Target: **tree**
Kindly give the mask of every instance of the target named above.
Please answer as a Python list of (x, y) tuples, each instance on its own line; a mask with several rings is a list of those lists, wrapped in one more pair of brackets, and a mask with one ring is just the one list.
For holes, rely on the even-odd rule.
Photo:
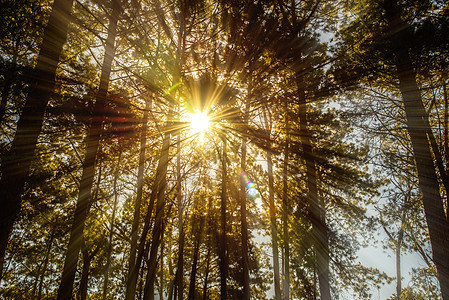
[(45, 110), (55, 86), (55, 74), (62, 48), (67, 36), (67, 30), (70, 18), (73, 0), (57, 0), (53, 4), (49, 20), (45, 29), (43, 39), (36, 66), (31, 76), (33, 83), (30, 87), (17, 127), (16, 134), (8, 152), (2, 155), (0, 190), (3, 196), (2, 201), (3, 207), (1, 215), (0, 250), (0, 273), (2, 273), (5, 253), (10, 233), (21, 207), (21, 197), (34, 155), (38, 137), (42, 127)]
[(92, 118), (92, 121), (89, 127), (86, 139), (86, 153), (82, 168), (83, 170), (80, 182), (79, 193), (70, 235), (60, 286), (58, 290), (58, 299), (67, 299), (71, 297), (78, 258), (81, 248), (81, 241), (83, 236), (84, 224), (88, 214), (91, 203), (91, 198), (92, 188), (95, 171), (95, 161), (99, 150), (103, 124), (102, 120), (107, 98), (108, 88), (110, 80), (110, 76), (115, 49), (114, 45), (116, 36), (117, 25), (120, 13), (122, 9), (120, 1), (112, 1), (112, 10), (109, 21), (108, 34), (106, 41), (105, 52), (102, 69), (99, 89), (96, 96), (96, 101), (93, 108), (94, 114), (98, 114), (96, 119)]
[[(439, 176), (433, 166), (438, 166), (438, 157), (442, 157), (437, 148), (431, 146), (433, 137), (432, 130), (423, 102), (417, 80), (417, 74), (414, 65), (419, 65), (419, 60), (413, 61), (413, 51), (418, 48), (426, 48), (426, 45), (413, 45), (409, 43), (414, 36), (411, 26), (403, 19), (402, 14), (410, 19), (413, 14), (421, 14), (430, 4), (426, 2), (414, 7), (412, 2), (402, 5), (395, 1), (384, 1), (379, 4), (369, 2), (362, 5), (368, 8), (366, 16), (371, 22), (367, 29), (372, 30), (374, 24), (381, 25), (382, 31), (371, 31), (371, 36), (358, 42), (362, 44), (358, 48), (365, 52), (361, 55), (373, 54), (389, 67), (388, 72), (398, 80), (398, 87), (401, 93), (406, 116), (407, 131), (410, 137), (425, 212), (434, 258), (439, 274), (440, 283), (444, 300), (447, 296), (447, 285), (448, 263), (443, 249), (447, 248), (449, 239), (446, 234), (448, 227), (442, 196), (441, 198), (439, 179), (445, 181), (445, 171), (439, 168)], [(384, 72), (384, 68), (370, 59), (358, 70), (364, 73), (370, 69), (378, 76)], [(416, 26), (420, 26), (419, 21)], [(379, 48), (380, 44), (384, 48)]]

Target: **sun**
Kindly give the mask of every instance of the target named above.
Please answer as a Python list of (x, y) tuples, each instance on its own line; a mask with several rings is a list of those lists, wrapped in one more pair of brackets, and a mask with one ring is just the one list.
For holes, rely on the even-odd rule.
[(189, 116), (190, 118), (189, 123), (190, 121), (190, 127), (192, 131), (194, 134), (203, 132), (207, 130), (210, 126), (210, 120), (206, 113), (197, 110), (197, 111)]

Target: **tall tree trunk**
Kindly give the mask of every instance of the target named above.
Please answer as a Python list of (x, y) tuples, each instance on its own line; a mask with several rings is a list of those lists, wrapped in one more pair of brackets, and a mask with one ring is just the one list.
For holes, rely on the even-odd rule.
[[(395, 0), (385, 0), (382, 5), (386, 13), (386, 18), (389, 28), (391, 34), (390, 39), (393, 53), (395, 57), (400, 90), (402, 95), (407, 121), (407, 129), (410, 137), (418, 175), (419, 186), (422, 193), (423, 204), (428, 227), (434, 262), (437, 268), (438, 276), (443, 299), (449, 300), (449, 257), (448, 253), (449, 245), (449, 226), (442, 198), (440, 194), (438, 181), (431, 152), (427, 135), (431, 128), (426, 115), (421, 96), (416, 80), (416, 76), (408, 50), (407, 41), (411, 36), (409, 33), (409, 28), (401, 18), (401, 10)], [(400, 31), (397, 29), (405, 29)]]
[(306, 166), (308, 197), (308, 203), (314, 239), (313, 241), (315, 246), (318, 278), (320, 290), (320, 295), (322, 300), (331, 300), (330, 292), (329, 267), (329, 246), (328, 235), (326, 226), (325, 205), (323, 199), (319, 197), (318, 192), (317, 178), (316, 161), (313, 151), (313, 147), (307, 121), (307, 104), (305, 94), (305, 85), (303, 75), (298, 73), (296, 76), (298, 89), (299, 116), (300, 126), (300, 137)]
[[(242, 245), (241, 250), (243, 261), (243, 299), (248, 300), (250, 299), (250, 283), (249, 270), (248, 247), (248, 231), (246, 205), (246, 184), (245, 180), (241, 177), (240, 184), (240, 206), (241, 228), (241, 241)], [(247, 141), (247, 132), (246, 128), (248, 123), (249, 105), (250, 107), (249, 101), (250, 99), (248, 95), (246, 101), (243, 126), (245, 126), (244, 130), (244, 134), (242, 138), (241, 169), (243, 175), (246, 170), (246, 163)]]
[(289, 213), (289, 202), (287, 190), (288, 180), (288, 174), (289, 144), (289, 124), (288, 107), (286, 101), (285, 106), (285, 121), (286, 131), (284, 155), (283, 172), (283, 177), (282, 181), (283, 183), (282, 198), (283, 220), (283, 236), (284, 234), (283, 247), (284, 252), (283, 259), (283, 281), (284, 299), (289, 300), (290, 281), (289, 274), (289, 245), (290, 241), (289, 240), (288, 221)]
[[(449, 121), (449, 109), (446, 82), (446, 78), (444, 78), (443, 85), (444, 108), (444, 151), (445, 155), (444, 158), (444, 162), (447, 169), (449, 162), (449, 125), (448, 127)], [(449, 193), (447, 190), (445, 194)]]
[[(130, 274), (134, 274), (136, 266), (136, 254), (137, 250), (138, 230), (139, 229), (143, 189), (144, 175), (145, 165), (146, 147), (146, 143), (148, 116), (149, 111), (152, 105), (152, 102), (146, 99), (145, 104), (145, 108), (143, 113), (142, 126), (140, 138), (140, 146), (139, 161), (137, 181), (137, 191), (136, 200), (134, 206), (133, 220), (131, 232), (131, 244), (129, 257), (128, 264), (128, 275), (127, 282), (129, 283), (130, 278)], [(127, 285), (127, 294), (135, 295), (136, 289), (136, 283)], [(134, 277), (137, 279), (137, 276)]]
[[(155, 218), (152, 235), (152, 240), (148, 265), (148, 270), (144, 290), (144, 299), (154, 300), (154, 285), (157, 267), (157, 253), (161, 241), (163, 225), (163, 219), (165, 207), (165, 194), (167, 182), (166, 178), (169, 156), (170, 132), (167, 127), (167, 130), (164, 135), (163, 147), (160, 160), (159, 162), (162, 167), (161, 177), (157, 188), (157, 192)], [(170, 106), (169, 121), (172, 114), (172, 109)]]
[[(164, 281), (164, 244), (165, 246), (164, 241), (162, 236), (161, 240), (160, 259), (160, 280), (159, 295), (159, 299), (163, 300)], [(162, 229), (163, 227), (162, 232), (164, 232), (165, 225), (163, 223)]]
[(402, 227), (399, 231), (396, 246), (396, 262), (397, 284), (396, 288), (397, 294), (397, 299), (399, 300), (401, 296), (402, 292), (402, 287), (401, 282), (402, 278), (401, 273), (401, 249), (403, 237), (403, 231)]
[(107, 258), (106, 264), (104, 269), (104, 273), (103, 292), (102, 299), (104, 300), (107, 298), (108, 290), (107, 291), (109, 280), (109, 273), (112, 261), (113, 241), (114, 233), (115, 219), (118, 201), (118, 196), (117, 183), (119, 175), (119, 171), (121, 156), (121, 150), (119, 153), (115, 171), (113, 185), (114, 201), (112, 215), (111, 217), (110, 228), (108, 246), (106, 254)]
[(273, 165), (271, 153), (267, 152), (266, 151), (268, 172), (269, 196), (269, 206), (270, 220), (271, 238), (272, 242), (273, 262), (274, 283), (275, 291), (275, 300), (280, 300), (281, 298), (280, 282), (279, 263), (278, 241), (277, 232), (276, 217), (276, 213), (274, 197), (274, 190), (273, 169)]
[(46, 107), (54, 90), (56, 69), (62, 49), (67, 37), (68, 25), (71, 19), (71, 11), (74, 0), (54, 0), (48, 23), (44, 31), (42, 45), (37, 60), (36, 67), (32, 74), (32, 79), (27, 97), (20, 117), (14, 139), (9, 150), (1, 158), (0, 172), (2, 176), (0, 180), (0, 204), (1, 208), (0, 213), (0, 281), (3, 271), (4, 258), (10, 233), (21, 207), (21, 197), (35, 151), (38, 138), (43, 122)]
[[(200, 243), (201, 245), (203, 229), (205, 218), (202, 212), (198, 212), (198, 200), (195, 196), (193, 204), (193, 211), (191, 227), (193, 235), (194, 245), (193, 257), (192, 261), (192, 265), (189, 284), (188, 299), (191, 300), (196, 299), (196, 275), (198, 266)], [(200, 198), (200, 201), (203, 202), (203, 198)], [(198, 222), (198, 217), (200, 218), (199, 223)]]
[(207, 295), (208, 285), (209, 271), (210, 265), (211, 243), (211, 234), (216, 230), (212, 230), (213, 222), (211, 214), (212, 208), (212, 201), (211, 197), (208, 197), (207, 219), (207, 251), (205, 260), (206, 260), (205, 272), (202, 297), (203, 300), (207, 300), (208, 299)]
[(226, 139), (224, 136), (222, 140), (223, 145), (221, 161), (222, 159), (222, 176), (221, 199), (221, 230), (219, 240), (219, 254), (220, 276), (220, 298), (223, 300), (227, 299), (227, 278), (228, 270), (227, 247), (226, 226), (226, 222), (227, 188), (227, 150)]
[[(201, 215), (200, 218), (200, 223), (198, 227), (197, 228), (197, 232), (195, 238), (195, 245), (194, 249), (192, 267), (190, 279), (189, 288), (188, 299), (191, 300), (196, 299), (195, 295), (196, 289), (195, 290), (196, 282), (196, 276), (198, 263), (199, 255), (200, 244), (201, 244), (203, 228), (205, 219), (203, 215)], [(193, 226), (192, 228), (193, 228), (197, 226)]]
[(178, 259), (176, 277), (176, 284), (178, 299), (183, 299), (184, 290), (183, 286), (184, 276), (184, 256), (183, 258), (184, 250), (184, 241), (185, 237), (183, 225), (183, 209), (181, 183), (181, 155), (180, 138), (180, 134), (178, 131), (177, 138), (177, 191), (178, 213), (179, 242), (178, 240)]
[[(137, 255), (134, 268), (130, 270), (128, 275), (125, 296), (125, 300), (131, 300), (135, 299), (136, 289), (139, 272), (145, 252), (145, 246), (147, 243), (147, 239), (148, 231), (150, 230), (151, 218), (155, 201), (158, 196), (158, 192), (162, 183), (166, 181), (166, 175), (167, 171), (170, 140), (170, 133), (165, 131), (162, 146), (155, 177), (153, 184), (149, 202), (140, 239), (139, 245), (137, 251)], [(170, 120), (172, 113), (171, 107), (170, 109), (168, 119)], [(168, 121), (167, 126), (168, 128)]]
[(94, 107), (94, 114), (99, 114), (100, 118), (97, 119), (93, 118), (92, 123), (88, 130), (87, 137), (87, 142), (85, 159), (82, 166), (82, 175), (80, 183), (78, 200), (76, 205), (74, 217), (71, 229), (70, 238), (65, 260), (61, 281), (58, 291), (58, 300), (70, 299), (72, 295), (73, 286), (79, 254), (81, 249), (81, 244), (85, 222), (90, 208), (92, 187), (94, 178), (96, 157), (100, 146), (100, 139), (102, 128), (102, 117), (107, 99), (107, 95), (113, 58), (115, 55), (115, 42), (118, 19), (122, 8), (118, 0), (112, 1), (112, 12), (109, 21), (108, 35), (106, 41), (104, 58), (99, 88)]

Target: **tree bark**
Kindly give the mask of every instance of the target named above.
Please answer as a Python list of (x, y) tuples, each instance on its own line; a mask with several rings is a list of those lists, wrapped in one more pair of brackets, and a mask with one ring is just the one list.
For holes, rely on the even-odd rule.
[(316, 161), (313, 151), (311, 136), (308, 126), (307, 119), (307, 103), (305, 94), (304, 79), (302, 75), (298, 73), (296, 76), (298, 89), (299, 118), (300, 124), (300, 136), (306, 167), (308, 196), (309, 214), (312, 225), (312, 229), (314, 238), (313, 242), (315, 247), (317, 264), (317, 272), (320, 290), (320, 295), (322, 300), (331, 300), (330, 292), (329, 267), (329, 245), (327, 229), (326, 227), (325, 206), (323, 199), (319, 197), (318, 192), (317, 178)]
[(82, 168), (83, 169), (80, 183), (78, 200), (76, 205), (74, 217), (71, 229), (70, 238), (66, 256), (60, 285), (58, 291), (58, 300), (70, 299), (72, 295), (73, 286), (78, 258), (81, 248), (81, 243), (85, 223), (91, 203), (91, 194), (95, 171), (95, 167), (96, 157), (99, 150), (103, 115), (105, 104), (107, 100), (107, 95), (113, 59), (115, 55), (115, 42), (118, 19), (122, 8), (118, 0), (112, 2), (112, 12), (109, 21), (108, 35), (106, 41), (105, 52), (101, 76), (99, 89), (94, 107), (94, 114), (99, 114), (100, 118), (92, 120), (92, 123), (88, 130), (87, 137), (86, 155)]
[(407, 121), (407, 129), (410, 137), (418, 175), (419, 186), (422, 193), (422, 198), (430, 239), (434, 261), (437, 269), (443, 299), (449, 300), (449, 257), (448, 253), (449, 245), (449, 226), (442, 198), (440, 194), (439, 185), (433, 162), (427, 134), (431, 129), (430, 125), (427, 119), (421, 96), (416, 80), (416, 76), (410, 56), (408, 47), (404, 46), (410, 37), (409, 28), (401, 18), (401, 11), (396, 0), (387, 0), (382, 3), (382, 7), (385, 9), (385, 14), (390, 34), (391, 49), (395, 58), (400, 91), (402, 95)]
[(0, 172), (2, 176), (0, 180), (0, 204), (2, 208), (0, 212), (0, 281), (3, 271), (4, 258), (10, 233), (21, 207), (21, 197), (35, 151), (37, 142), (42, 126), (46, 107), (55, 88), (55, 74), (61, 52), (67, 37), (67, 31), (73, 4), (73, 0), (54, 0), (49, 20), (45, 29), (36, 67), (32, 74), (32, 81), (17, 127), (16, 133), (10, 149), (1, 158)]

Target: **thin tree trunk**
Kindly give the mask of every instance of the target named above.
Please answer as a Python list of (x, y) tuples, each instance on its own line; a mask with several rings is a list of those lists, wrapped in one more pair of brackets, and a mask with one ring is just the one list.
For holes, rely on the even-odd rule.
[(310, 216), (314, 238), (313, 242), (315, 246), (318, 278), (320, 290), (320, 295), (322, 300), (331, 300), (330, 292), (329, 267), (329, 246), (328, 235), (326, 226), (325, 207), (325, 203), (318, 195), (316, 161), (313, 151), (313, 147), (307, 121), (307, 104), (305, 96), (304, 84), (304, 80), (301, 74), (297, 74), (298, 95), (299, 109), (300, 132), (300, 136), (306, 167), (309, 211), (310, 209)]
[(398, 236), (396, 246), (396, 266), (397, 280), (397, 284), (396, 288), (397, 292), (397, 296), (398, 300), (400, 299), (402, 293), (402, 289), (401, 280), (402, 279), (401, 274), (401, 250), (403, 235), (403, 229), (401, 228), (398, 234)]
[(192, 300), (196, 298), (195, 294), (196, 294), (196, 277), (199, 255), (199, 251), (202, 238), (202, 235), (205, 218), (201, 211), (199, 217), (199, 225), (197, 221), (198, 217), (198, 202), (197, 198), (194, 198), (193, 207), (193, 211), (191, 228), (193, 233), (194, 247), (191, 272), (190, 277), (188, 297), (189, 300)]
[[(240, 181), (240, 206), (241, 228), (241, 240), (242, 246), (241, 250), (243, 261), (243, 299), (248, 300), (250, 299), (250, 283), (249, 270), (248, 247), (248, 232), (246, 205), (246, 183), (243, 177)], [(242, 175), (246, 170), (246, 163), (247, 141), (247, 133), (245, 128), (244, 130), (245, 132), (242, 138), (241, 169)], [(243, 126), (247, 126), (248, 122), (249, 104), (249, 96), (246, 101), (244, 120)]]
[(278, 240), (277, 236), (276, 213), (274, 198), (274, 190), (273, 169), (273, 165), (271, 153), (270, 154), (267, 150), (266, 154), (267, 158), (269, 193), (269, 204), (270, 220), (271, 238), (272, 242), (273, 262), (274, 283), (275, 291), (275, 300), (280, 300), (281, 298), (280, 282), (279, 263)]
[(223, 300), (227, 299), (227, 279), (228, 269), (227, 248), (226, 225), (226, 213), (227, 191), (227, 158), (226, 139), (224, 136), (222, 142), (223, 144), (222, 155), (221, 159), (222, 161), (222, 179), (221, 202), (221, 227), (219, 247), (219, 253), (220, 275), (220, 298)]
[(1, 208), (0, 213), (0, 281), (3, 271), (4, 258), (10, 233), (21, 207), (21, 197), (35, 151), (37, 142), (42, 126), (45, 110), (55, 87), (55, 74), (60, 55), (67, 36), (67, 30), (72, 10), (73, 0), (54, 0), (48, 23), (44, 31), (42, 45), (37, 60), (36, 68), (33, 72), (33, 78), (17, 127), (16, 133), (10, 149), (1, 158), (0, 172), (2, 176), (0, 180), (0, 204)]
[[(163, 219), (165, 207), (165, 194), (167, 182), (166, 177), (169, 158), (170, 131), (167, 130), (164, 134), (163, 149), (159, 163), (160, 163), (163, 169), (162, 170), (160, 181), (158, 185), (157, 192), (156, 212), (152, 235), (152, 240), (148, 265), (148, 270), (144, 290), (144, 299), (154, 300), (154, 287), (157, 265), (157, 253), (161, 241), (163, 225)], [(169, 119), (172, 114), (172, 109), (170, 106)]]
[[(448, 97), (447, 94), (446, 79), (444, 79), (443, 83), (443, 87), (444, 107), (444, 150), (445, 154), (444, 159), (446, 168), (448, 167), (449, 161), (449, 129), (448, 125), (449, 121)], [(448, 193), (449, 193), (449, 192), (445, 192)]]
[(208, 248), (206, 256), (206, 265), (204, 281), (203, 290), (203, 295), (202, 299), (205, 300), (209, 299), (208, 298), (207, 295), (208, 285), (208, 281), (210, 262), (210, 251), (211, 253), (210, 247), (210, 243), (208, 243)]
[(205, 272), (202, 298), (203, 300), (207, 300), (208, 281), (209, 275), (210, 260), (211, 248), (211, 238), (213, 222), (211, 214), (212, 208), (212, 202), (211, 197), (208, 197), (208, 201), (207, 216), (208, 220), (207, 229), (208, 230), (207, 237), (207, 246), (206, 261)]
[(184, 290), (183, 286), (184, 276), (184, 259), (183, 255), (184, 249), (184, 242), (185, 236), (184, 238), (183, 217), (183, 209), (181, 183), (181, 161), (180, 133), (178, 133), (177, 136), (177, 189), (178, 214), (179, 241), (178, 242), (178, 260), (176, 276), (176, 284), (178, 299), (183, 299)]
[(288, 174), (289, 144), (289, 120), (287, 102), (285, 105), (285, 116), (286, 136), (284, 153), (283, 176), (282, 204), (283, 212), (283, 231), (284, 239), (283, 244), (284, 248), (283, 263), (283, 281), (284, 299), (289, 300), (290, 281), (289, 274), (289, 235), (288, 227), (289, 205), (287, 190), (288, 180)]
[(203, 230), (204, 222), (205, 219), (203, 215), (201, 216), (200, 217), (200, 222), (195, 239), (195, 243), (193, 259), (191, 274), (190, 279), (188, 298), (190, 300), (196, 299), (195, 294), (196, 289), (195, 288), (197, 268), (199, 256), (199, 251), (202, 238), (202, 234)]
[[(139, 161), (137, 183), (137, 190), (136, 201), (134, 205), (133, 221), (132, 225), (131, 234), (131, 244), (129, 257), (128, 264), (128, 269), (127, 282), (129, 283), (130, 278), (130, 274), (134, 274), (136, 266), (136, 257), (137, 249), (138, 231), (140, 222), (140, 218), (142, 201), (143, 188), (145, 164), (146, 148), (147, 125), (148, 119), (148, 113), (152, 106), (152, 102), (147, 100), (145, 103), (145, 109), (143, 114), (142, 125), (140, 140), (140, 146)], [(127, 294), (135, 295), (136, 291), (136, 283), (127, 285)], [(137, 279), (137, 276), (134, 277)]]
[(70, 299), (72, 295), (73, 285), (76, 271), (76, 267), (81, 247), (81, 243), (85, 223), (91, 203), (91, 194), (95, 171), (95, 166), (96, 158), (100, 145), (100, 139), (102, 128), (102, 116), (107, 99), (107, 95), (113, 59), (115, 55), (115, 39), (118, 20), (121, 10), (121, 4), (116, 0), (112, 2), (112, 13), (109, 20), (108, 36), (106, 41), (105, 52), (101, 76), (99, 89), (94, 107), (94, 114), (100, 114), (100, 120), (92, 120), (92, 125), (88, 128), (86, 154), (82, 168), (83, 170), (79, 189), (79, 193), (72, 225), (69, 243), (66, 256), (60, 285), (58, 291), (58, 300)]
[[(164, 256), (163, 252), (164, 248), (164, 242), (163, 238), (161, 238), (161, 242), (160, 259), (160, 284), (159, 295), (159, 299), (162, 300), (163, 298), (164, 280)], [(164, 229), (165, 227), (163, 223), (163, 227), (162, 232), (164, 232)]]
[(115, 219), (118, 201), (118, 196), (117, 183), (119, 175), (119, 171), (121, 156), (121, 152), (119, 152), (118, 159), (114, 176), (113, 186), (114, 198), (114, 202), (110, 225), (109, 239), (107, 251), (106, 255), (107, 259), (104, 271), (103, 293), (102, 298), (104, 300), (107, 298), (107, 291), (109, 280), (109, 273), (111, 265), (113, 246), (113, 239), (114, 233)]
[(419, 186), (421, 191), (426, 219), (429, 230), (430, 241), (432, 246), (433, 258), (437, 269), (442, 295), (444, 300), (449, 300), (449, 258), (447, 251), (449, 248), (449, 225), (442, 199), (440, 195), (438, 179), (433, 164), (433, 160), (429, 146), (429, 142), (426, 133), (431, 130), (422, 101), (411, 59), (408, 52), (408, 48), (404, 47), (405, 41), (409, 38), (408, 31), (397, 31), (397, 28), (410, 28), (402, 21), (400, 8), (395, 0), (386, 0), (382, 4), (385, 11), (388, 25), (392, 34), (390, 38), (393, 53), (395, 57), (399, 81), (399, 86), (402, 96), (407, 119), (407, 129), (410, 137), (418, 175)]
[(55, 235), (56, 229), (56, 225), (52, 225), (54, 226), (51, 231), (45, 255), (45, 258), (40, 275), (38, 287), (38, 294), (36, 299), (39, 300), (41, 299), (42, 293), (43, 283), (47, 269), (50, 257), (52, 247)]
[[(151, 218), (155, 201), (158, 196), (158, 192), (163, 181), (165, 182), (167, 170), (170, 141), (170, 135), (167, 131), (164, 135), (162, 146), (155, 177), (153, 184), (147, 211), (144, 222), (144, 224), (137, 251), (137, 255), (134, 269), (130, 271), (128, 275), (126, 292), (125, 294), (126, 300), (131, 300), (135, 299), (136, 288), (139, 272), (145, 252), (145, 246), (147, 243), (147, 237), (151, 222)], [(172, 112), (170, 108), (168, 120), (171, 118)]]
[(83, 255), (83, 265), (81, 274), (80, 287), (79, 286), (80, 294), (80, 299), (83, 300), (87, 300), (88, 282), (90, 271), (90, 267), (92, 259), (94, 258), (98, 251), (99, 251), (100, 247), (98, 244), (90, 255), (87, 249), (83, 249), (82, 253)]

